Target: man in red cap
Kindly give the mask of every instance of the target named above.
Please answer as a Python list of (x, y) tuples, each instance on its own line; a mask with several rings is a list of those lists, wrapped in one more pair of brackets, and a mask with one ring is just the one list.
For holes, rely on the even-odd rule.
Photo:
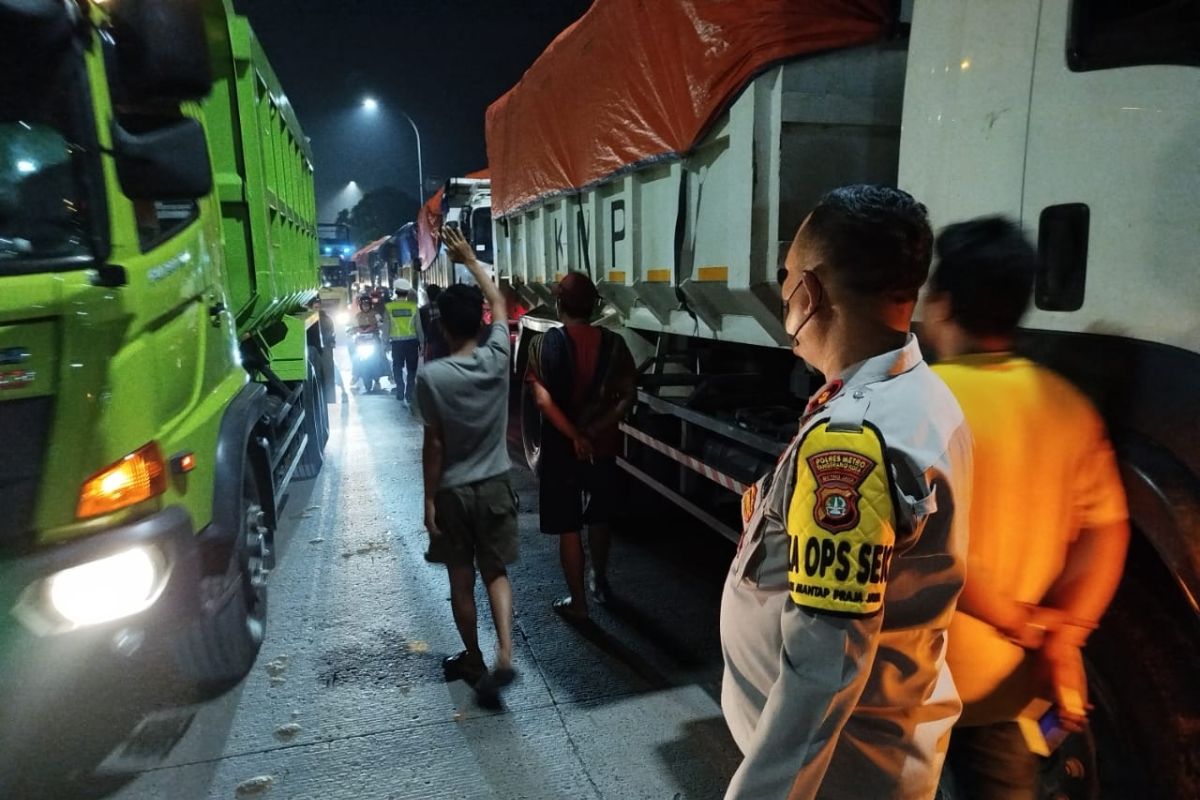
[(608, 599), (607, 571), (609, 547), (609, 531), (617, 483), (616, 457), (619, 441), (618, 425), (630, 409), (635, 398), (636, 368), (628, 347), (617, 333), (589, 324), (600, 303), (597, 289), (586, 273), (569, 272), (555, 288), (558, 312), (564, 327), (549, 330), (531, 349), (527, 376), (542, 414), (542, 451), (538, 467), (540, 486), (540, 522), (543, 533), (560, 536), (560, 557), (570, 595), (554, 602), (555, 609), (573, 622), (588, 618), (588, 598), (585, 589), (582, 527), (587, 524), (592, 561), (591, 587), (594, 600), (603, 603)]

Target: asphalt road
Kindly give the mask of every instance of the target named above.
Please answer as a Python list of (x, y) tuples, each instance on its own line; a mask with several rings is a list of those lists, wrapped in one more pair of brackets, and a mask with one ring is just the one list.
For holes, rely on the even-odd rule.
[[(445, 573), (422, 560), (426, 537), (421, 522), (420, 427), (390, 395), (375, 394), (330, 407), (333, 427), (325, 466), (318, 479), (294, 486), (279, 534), (279, 564), (271, 577), (267, 639), (251, 675), (234, 692), (204, 706), (163, 711), (146, 718), (88, 781), (89, 792), (126, 800), (149, 798), (352, 798), (356, 800), (416, 798), (593, 798), (674, 800), (720, 798), (739, 757), (720, 715), (718, 613), (721, 581), (733, 547), (716, 535), (678, 516), (659, 514), (647, 499), (631, 491), (625, 510), (628, 520), (615, 541), (611, 577), (618, 600), (585, 631), (568, 625), (551, 610), (551, 601), (564, 592), (554, 540), (537, 532), (536, 484), (526, 470), (514, 467), (513, 478), (521, 497), (521, 559), (512, 570), (516, 608), (516, 683), (506, 691), (503, 710), (480, 709), (467, 685), (444, 682), (439, 661), (461, 648), (451, 618)], [(493, 648), (484, 591), (478, 587), (485, 655)]]

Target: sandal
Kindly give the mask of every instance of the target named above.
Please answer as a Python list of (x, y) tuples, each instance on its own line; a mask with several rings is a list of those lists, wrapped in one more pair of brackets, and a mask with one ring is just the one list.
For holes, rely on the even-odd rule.
[(487, 673), (482, 657), (479, 655), (473, 656), (464, 650), (455, 655), (444, 658), (442, 662), (444, 676), (448, 683), (458, 680), (463, 680), (471, 685), (477, 684)]
[(488, 676), (492, 684), (498, 688), (503, 688), (513, 683), (517, 674), (515, 668), (511, 667), (496, 669), (490, 672)]
[(483, 675), (475, 685), (476, 697), (485, 708), (492, 708), (498, 703), (500, 690), (508, 686), (515, 680), (516, 674), (515, 669), (509, 667), (494, 670)]
[(588, 574), (588, 586), (591, 599), (600, 605), (608, 605), (612, 600), (612, 590), (606, 576), (598, 575), (594, 572)]
[(567, 596), (554, 601), (551, 608), (570, 622), (584, 622), (589, 619), (589, 615), (586, 609), (581, 611), (577, 609), (571, 597)]

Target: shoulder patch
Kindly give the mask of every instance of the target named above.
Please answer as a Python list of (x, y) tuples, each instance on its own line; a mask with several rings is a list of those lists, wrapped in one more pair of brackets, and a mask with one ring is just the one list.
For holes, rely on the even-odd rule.
[(796, 455), (796, 482), (786, 515), (789, 538), (789, 589), (794, 604), (811, 610), (861, 616), (874, 614), (881, 610), (895, 545), (895, 516), (881, 435), (869, 425), (858, 431), (830, 431), (824, 421), (809, 430)]
[(877, 465), (875, 460), (861, 453), (849, 450), (836, 449), (819, 451), (807, 457), (806, 461), (812, 478), (816, 484), (813, 520), (820, 527), (832, 533), (837, 533), (855, 528), (860, 519), (859, 504), (860, 494), (859, 489)]
[(757, 506), (758, 496), (758, 483), (754, 483), (743, 493), (742, 500), (742, 516), (743, 526), (748, 525)]

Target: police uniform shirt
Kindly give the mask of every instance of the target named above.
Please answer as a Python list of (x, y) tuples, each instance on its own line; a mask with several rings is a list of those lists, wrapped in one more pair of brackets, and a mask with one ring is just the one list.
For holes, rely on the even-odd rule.
[(971, 437), (956, 400), (923, 361), (915, 336), (904, 347), (851, 366), (812, 401), (798, 433), (773, 472), (753, 486), (743, 499), (744, 531), (722, 597), (721, 632), (725, 669), (721, 704), (732, 735), (745, 756), (728, 789), (727, 798), (856, 798), (917, 800), (934, 796), (951, 729), (961, 707), (945, 661), (946, 633), (964, 579), (971, 476)]
[(389, 338), (393, 341), (416, 339), (417, 335), (415, 325), (418, 312), (416, 302), (406, 298), (399, 298), (389, 302), (384, 306), (388, 321)]

